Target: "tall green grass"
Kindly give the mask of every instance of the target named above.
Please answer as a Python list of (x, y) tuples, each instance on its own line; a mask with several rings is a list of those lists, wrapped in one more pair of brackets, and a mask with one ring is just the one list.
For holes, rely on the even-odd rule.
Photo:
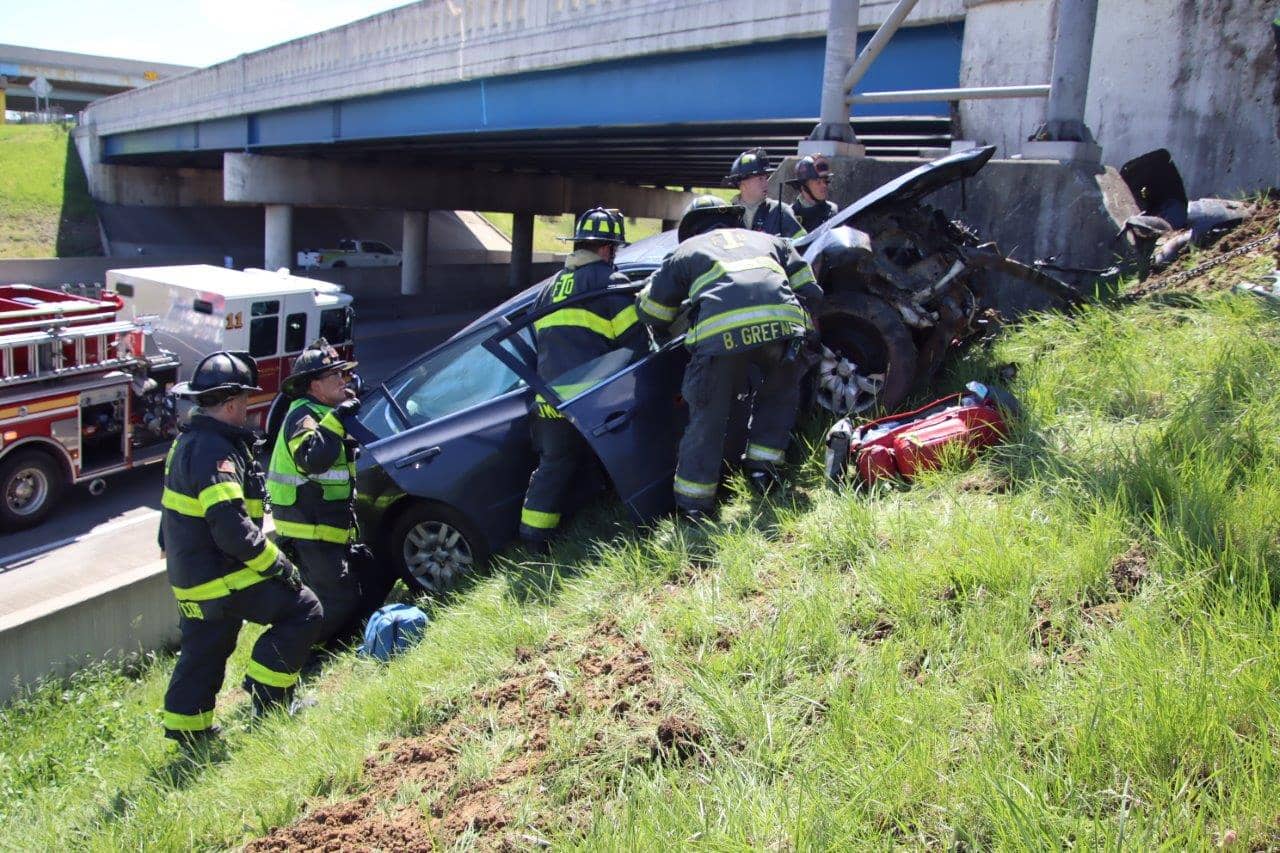
[(59, 257), (101, 254), (97, 221), (84, 173), (67, 128), (60, 125), (0, 125), (0, 258)]
[[(171, 662), (162, 659), (130, 677), (99, 671), (0, 711), (0, 846), (8, 848), (180, 849), (233, 846), (293, 820), (312, 803), (349, 798), (362, 789), (362, 760), (384, 740), (428, 731), (446, 716), (475, 720), (463, 768), (479, 778), (521, 748), (473, 696), (510, 665), (517, 647), (539, 648), (554, 634), (545, 665), (572, 675), (575, 643), (606, 618), (651, 652), (662, 711), (694, 719), (705, 733), (700, 759), (659, 760), (643, 747), (652, 734), (585, 712), (563, 722), (538, 782), (511, 790), (512, 836), (587, 849), (853, 849), (882, 847), (1169, 849), (1208, 848), (1233, 832), (1241, 846), (1280, 847), (1280, 702), (1280, 634), (1274, 616), (1280, 541), (1280, 317), (1251, 299), (1224, 297), (1180, 308), (1143, 305), (1032, 319), (954, 365), (945, 383), (995, 378), (1012, 361), (1026, 416), (1010, 440), (969, 469), (958, 465), (924, 476), (912, 487), (832, 490), (823, 485), (816, 451), (795, 467), (789, 492), (762, 502), (736, 487), (718, 522), (702, 530), (663, 523), (634, 531), (614, 507), (588, 512), (546, 565), (505, 560), (471, 591), (436, 607), (425, 643), (387, 667), (343, 656), (313, 686), (321, 702), (302, 717), (248, 728), (231, 689), (223, 696), (226, 752), (199, 766), (178, 762), (160, 737), (155, 710)], [(1118, 561), (1136, 569), (1136, 587), (1114, 578)]]

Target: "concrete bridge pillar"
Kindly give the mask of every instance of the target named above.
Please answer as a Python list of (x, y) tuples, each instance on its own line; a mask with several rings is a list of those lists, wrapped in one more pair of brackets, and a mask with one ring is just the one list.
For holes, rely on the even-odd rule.
[(509, 279), (510, 288), (514, 292), (519, 292), (529, 287), (531, 283), (531, 271), (534, 225), (534, 214), (530, 212), (514, 212), (513, 217), (512, 240)]
[(402, 295), (418, 295), (424, 290), (429, 211), (407, 210), (403, 215), (402, 258), (400, 291)]
[(822, 154), (826, 156), (862, 156), (866, 149), (858, 143), (852, 128), (845, 84), (846, 75), (856, 59), (860, 0), (830, 0), (821, 96), (820, 121), (807, 140), (800, 142), (799, 154)]
[(294, 265), (294, 258), (292, 238), (293, 206), (283, 204), (266, 204), (265, 209), (264, 248), (264, 269), (275, 271), (281, 267), (290, 268)]
[(1055, 41), (1051, 77), (1051, 89), (1046, 111), (1046, 121), (1023, 147), (1023, 156), (1029, 159), (1052, 159), (1093, 163), (1101, 163), (1101, 150), (1084, 121), (1087, 93), (1097, 14), (1097, 0), (1071, 0), (1057, 3)]

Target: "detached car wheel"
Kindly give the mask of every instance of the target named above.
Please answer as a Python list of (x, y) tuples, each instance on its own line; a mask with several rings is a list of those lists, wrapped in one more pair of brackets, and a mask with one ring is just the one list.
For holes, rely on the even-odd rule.
[(463, 578), (480, 570), (487, 563), (489, 555), (482, 538), (467, 518), (448, 507), (418, 503), (406, 510), (392, 526), (388, 546), (389, 554), (400, 574), (411, 588), (434, 594), (442, 594), (455, 588)]
[(894, 308), (883, 299), (866, 293), (837, 293), (828, 297), (819, 318), (824, 353), (817, 370), (815, 399), (820, 406), (842, 417), (879, 407), (888, 409), (895, 406), (905, 398), (916, 372), (917, 354), (910, 332)]
[(59, 463), (47, 454), (38, 450), (29, 449), (17, 451), (0, 463), (0, 528), (17, 529), (35, 526), (43, 521), (57, 503), (66, 485)]

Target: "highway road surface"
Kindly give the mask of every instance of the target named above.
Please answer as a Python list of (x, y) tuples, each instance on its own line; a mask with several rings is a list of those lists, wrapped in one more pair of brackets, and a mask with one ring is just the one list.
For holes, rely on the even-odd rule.
[[(32, 530), (0, 534), (0, 617), (18, 611), (104, 578), (160, 559), (156, 541), (162, 480), (159, 464), (108, 477), (106, 493), (96, 498), (89, 495), (84, 485), (73, 487), (46, 523)], [(472, 318), (475, 313), (427, 316), (357, 319), (356, 349), (360, 372), (367, 382), (378, 382), (406, 361), (446, 338)]]

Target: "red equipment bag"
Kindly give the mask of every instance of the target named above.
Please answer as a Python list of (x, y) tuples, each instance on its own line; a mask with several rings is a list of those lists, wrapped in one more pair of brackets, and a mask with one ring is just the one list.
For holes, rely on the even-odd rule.
[(944, 397), (913, 411), (886, 416), (855, 427), (849, 418), (841, 419), (827, 434), (826, 472), (831, 479), (838, 481), (845, 477), (851, 463), (861, 481), (871, 484), (885, 477), (908, 480), (920, 471), (936, 468), (945, 448), (959, 446), (971, 457), (979, 449), (998, 443), (1007, 433), (1007, 418), (1018, 414), (1018, 403), (1006, 391), (970, 381), (965, 391)]

